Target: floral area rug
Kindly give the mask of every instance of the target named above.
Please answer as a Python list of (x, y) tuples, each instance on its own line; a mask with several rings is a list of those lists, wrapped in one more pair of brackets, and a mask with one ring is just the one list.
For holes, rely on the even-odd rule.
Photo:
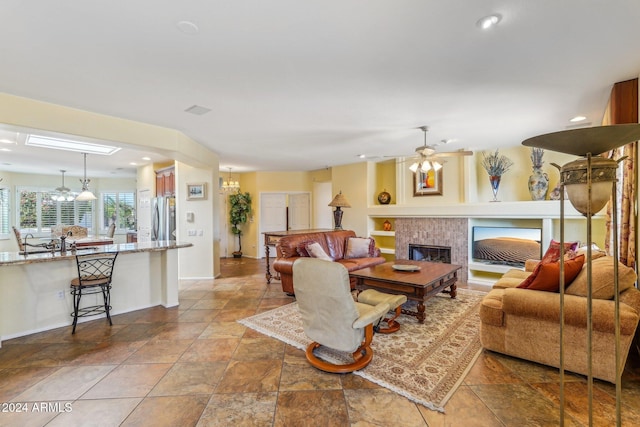
[[(482, 350), (479, 338), (479, 305), (485, 293), (458, 288), (457, 298), (451, 299), (447, 294), (440, 294), (426, 301), (426, 321), (420, 325), (416, 318), (403, 314), (398, 319), (402, 326), (398, 332), (391, 334), (375, 334), (372, 344), (374, 354), (372, 362), (366, 367), (355, 374), (402, 395), (413, 401), (433, 410), (444, 412), (444, 405), (455, 391)], [(298, 348), (304, 350), (311, 341), (305, 334), (296, 302), (238, 321), (248, 327)], [(315, 352), (321, 358), (334, 363), (347, 363), (353, 360), (349, 354), (322, 347)], [(410, 300), (404, 307), (414, 310), (416, 304)]]

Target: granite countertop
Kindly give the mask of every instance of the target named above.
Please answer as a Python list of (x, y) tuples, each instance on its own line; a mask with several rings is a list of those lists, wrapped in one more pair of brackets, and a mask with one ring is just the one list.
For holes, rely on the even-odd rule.
[(111, 252), (129, 253), (163, 251), (167, 250), (184, 248), (193, 246), (193, 243), (170, 241), (152, 241), (154, 242), (134, 243), (124, 243), (107, 245), (103, 245), (92, 247), (79, 247), (75, 253), (68, 249), (64, 255), (59, 252), (36, 253), (24, 255), (18, 252), (0, 252), (0, 267), (4, 266), (47, 262), (74, 259), (76, 255), (80, 255), (96, 253)]

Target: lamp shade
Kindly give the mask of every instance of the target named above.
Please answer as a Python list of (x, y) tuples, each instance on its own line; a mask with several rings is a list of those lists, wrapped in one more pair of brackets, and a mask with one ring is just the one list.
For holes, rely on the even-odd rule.
[(343, 195), (341, 191), (340, 191), (328, 205), (328, 206), (342, 208), (342, 207), (346, 208), (350, 208), (351, 206), (344, 195)]
[(97, 198), (92, 192), (87, 189), (83, 191), (77, 196), (75, 200), (80, 201), (85, 201), (96, 200)]

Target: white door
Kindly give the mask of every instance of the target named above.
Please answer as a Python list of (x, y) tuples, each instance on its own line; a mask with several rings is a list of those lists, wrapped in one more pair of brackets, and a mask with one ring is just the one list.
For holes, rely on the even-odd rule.
[(314, 210), (314, 224), (313, 228), (320, 229), (333, 229), (333, 214), (332, 212), (333, 208), (327, 205), (333, 200), (332, 191), (332, 186), (331, 182), (317, 182), (313, 184), (314, 204), (313, 202)]
[[(258, 256), (261, 258), (265, 256), (264, 247), (264, 237), (261, 233), (269, 231), (282, 231), (286, 230), (287, 197), (286, 193), (265, 193), (260, 195), (260, 224), (259, 247)], [(270, 256), (275, 255), (274, 249), (270, 249)]]
[(289, 230), (306, 230), (311, 228), (310, 223), (310, 197), (309, 193), (295, 193), (293, 194), (289, 194), (288, 208), (289, 220)]

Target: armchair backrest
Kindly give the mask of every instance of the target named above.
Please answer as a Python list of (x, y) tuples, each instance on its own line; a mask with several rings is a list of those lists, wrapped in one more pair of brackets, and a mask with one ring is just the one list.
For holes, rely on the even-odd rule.
[(25, 251), (25, 247), (23, 242), (22, 239), (20, 230), (19, 230), (14, 226), (12, 226), (13, 231), (18, 245), (19, 251)]
[(113, 238), (115, 233), (116, 225), (115, 223), (111, 223), (107, 231), (107, 237)]
[(364, 328), (354, 329), (353, 324), (359, 316), (356, 306), (350, 291), (349, 275), (347, 270), (342, 264), (313, 258), (301, 257), (293, 263), (293, 279), (296, 284), (296, 298), (303, 323), (305, 334), (312, 340), (320, 344), (337, 350), (353, 352), (359, 347), (364, 338)]

